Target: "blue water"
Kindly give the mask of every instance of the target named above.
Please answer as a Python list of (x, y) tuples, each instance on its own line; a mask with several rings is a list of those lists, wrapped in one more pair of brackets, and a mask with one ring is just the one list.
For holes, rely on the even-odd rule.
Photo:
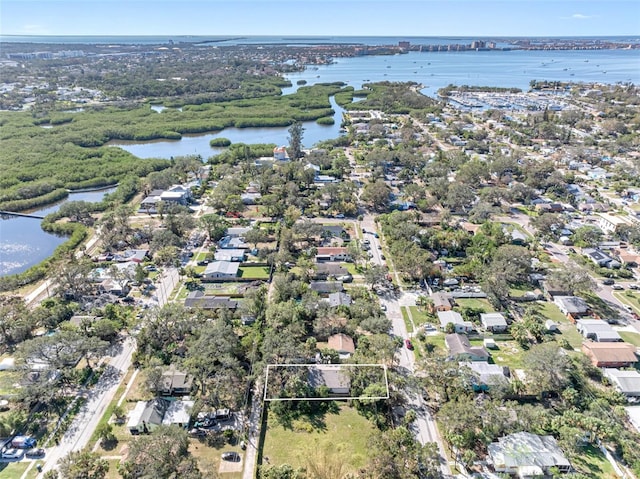
[[(0, 219), (0, 276), (19, 273), (51, 256), (57, 246), (63, 243), (67, 239), (44, 232), (41, 228), (41, 221), (37, 219), (20, 217), (12, 217), (7, 219)], [(81, 201), (96, 202), (101, 201), (105, 194), (113, 192), (115, 188), (105, 190), (76, 193), (71, 193), (66, 200), (31, 212), (39, 216), (45, 216), (58, 210), (65, 201)]]
[(297, 91), (296, 81), (305, 80), (308, 85), (317, 83), (342, 81), (359, 90), (363, 83), (382, 81), (413, 81), (426, 86), (422, 93), (433, 95), (440, 88), (450, 84), (515, 87), (527, 90), (532, 79), (580, 82), (601, 82), (606, 83), (629, 82), (640, 84), (640, 50), (598, 50), (528, 51), (515, 50), (511, 51), (419, 52), (389, 56), (367, 56), (335, 59), (335, 63), (329, 65), (309, 66), (306, 70), (287, 75), (293, 86), (284, 90), (284, 95)]
[[(224, 148), (212, 148), (209, 143), (211, 139), (221, 137), (229, 139), (233, 143), (245, 143), (249, 144), (266, 143), (272, 143), (278, 145), (288, 145), (288, 127), (270, 127), (268, 128), (227, 128), (219, 132), (196, 135), (186, 135), (180, 140), (155, 140), (143, 142), (127, 141), (115, 141), (109, 142), (109, 146), (117, 146), (141, 158), (166, 158), (199, 154), (205, 159), (221, 152)], [(320, 125), (315, 122), (304, 122), (303, 143), (304, 147), (311, 147), (319, 142), (339, 137), (343, 110), (331, 96), (331, 106), (335, 112), (334, 117), (335, 125)]]

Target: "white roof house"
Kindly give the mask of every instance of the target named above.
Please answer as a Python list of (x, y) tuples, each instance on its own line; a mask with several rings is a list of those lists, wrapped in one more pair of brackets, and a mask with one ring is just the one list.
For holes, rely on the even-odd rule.
[(640, 433), (640, 406), (626, 406), (625, 409), (631, 423), (636, 430), (636, 431)]
[(191, 415), (191, 411), (194, 405), (194, 401), (188, 400), (179, 400), (171, 402), (163, 417), (162, 422), (163, 425), (174, 425), (185, 426), (189, 423)]
[(240, 263), (236, 262), (226, 261), (214, 261), (208, 265), (202, 275), (206, 278), (224, 278), (237, 277), (239, 269)]
[(612, 383), (618, 391), (628, 397), (640, 397), (640, 373), (635, 370), (622, 370), (611, 368), (604, 368), (603, 373)]
[(576, 321), (576, 328), (585, 338), (600, 342), (620, 342), (623, 340), (618, 333), (605, 321), (597, 319), (582, 319)]
[(506, 320), (502, 314), (497, 312), (493, 312), (491, 313), (480, 313), (480, 319), (482, 324), (485, 330), (498, 331), (505, 331), (508, 325)]
[(468, 332), (473, 330), (473, 324), (469, 321), (464, 321), (462, 316), (457, 312), (451, 310), (447, 311), (438, 311), (437, 313), (441, 328), (444, 330), (447, 326), (447, 324), (451, 323), (454, 325), (456, 333), (461, 333)]
[(496, 472), (503, 472), (528, 477), (527, 473), (533, 469), (540, 470), (545, 474), (549, 474), (550, 468), (556, 467), (562, 472), (570, 472), (571, 465), (553, 436), (541, 436), (526, 432), (519, 432), (498, 439), (498, 442), (487, 445), (489, 456)]

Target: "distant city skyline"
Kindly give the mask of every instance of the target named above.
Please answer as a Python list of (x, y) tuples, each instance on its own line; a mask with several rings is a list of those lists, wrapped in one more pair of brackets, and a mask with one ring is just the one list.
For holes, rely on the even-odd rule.
[(499, 1), (457, 0), (192, 0), (0, 0), (0, 33), (6, 35), (199, 35), (354, 36), (587, 36), (640, 35), (640, 2), (635, 0), (503, 0)]

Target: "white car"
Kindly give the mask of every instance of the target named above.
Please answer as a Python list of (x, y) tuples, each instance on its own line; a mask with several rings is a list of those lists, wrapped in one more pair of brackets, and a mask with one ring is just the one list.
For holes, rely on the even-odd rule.
[(2, 459), (9, 459), (11, 460), (16, 459), (20, 459), (22, 458), (24, 454), (24, 450), (20, 449), (8, 449), (3, 452), (2, 453)]

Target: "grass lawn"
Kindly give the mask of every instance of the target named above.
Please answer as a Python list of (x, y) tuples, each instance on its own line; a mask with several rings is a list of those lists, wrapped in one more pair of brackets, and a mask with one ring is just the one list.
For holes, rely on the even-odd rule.
[(239, 268), (241, 278), (247, 278), (264, 279), (268, 279), (269, 275), (269, 268), (261, 266), (243, 266)]
[[(430, 318), (427, 312), (416, 306), (411, 306), (409, 307), (413, 321), (416, 326), (420, 326), (427, 323), (431, 323)], [(436, 324), (435, 322), (431, 324)]]
[(21, 375), (21, 373), (17, 371), (10, 371), (6, 370), (0, 372), (0, 396), (17, 394), (18, 390), (15, 388), (14, 384), (19, 383)]
[(358, 271), (357, 272), (356, 265), (353, 263), (340, 263), (341, 265), (342, 266), (346, 268), (347, 270), (352, 276), (358, 275), (362, 274)]
[(628, 290), (623, 293), (617, 292), (613, 292), (613, 296), (615, 297), (624, 304), (631, 306), (636, 312), (640, 312), (640, 296), (638, 293)]
[[(221, 453), (231, 451), (237, 452), (242, 457), (244, 457), (244, 453), (238, 445), (231, 445), (227, 443), (211, 446), (207, 445), (204, 440), (196, 439), (190, 439), (189, 451), (198, 462), (199, 467), (204, 474), (204, 477), (211, 477), (215, 474), (208, 474), (209, 470), (213, 473), (218, 473), (221, 461)], [(223, 479), (243, 479), (242, 469), (238, 472), (222, 472), (218, 475)], [(237, 463), (225, 463), (225, 465), (237, 466)], [(241, 467), (245, 466), (242, 463)]]
[(409, 314), (407, 310), (407, 307), (403, 306), (401, 308), (402, 315), (407, 331), (409, 334), (413, 333), (413, 326), (409, 317)]
[(600, 450), (592, 445), (588, 445), (581, 450), (577, 455), (571, 458), (572, 465), (580, 472), (594, 479), (616, 479), (619, 477), (614, 471), (612, 466), (607, 460)]
[[(562, 338), (566, 339), (574, 349), (579, 349), (581, 346), (584, 339), (577, 330), (574, 324), (570, 322), (568, 318), (564, 315), (554, 303), (548, 302), (537, 302), (538, 311), (544, 318), (553, 320), (557, 324)], [(560, 339), (559, 335), (556, 339)]]
[(432, 355), (438, 356), (447, 355), (447, 349), (445, 343), (445, 335), (442, 333), (433, 334), (425, 335), (425, 340), (422, 342), (425, 346), (425, 350), (432, 349)]
[(353, 408), (343, 403), (336, 403), (338, 413), (328, 413), (307, 419), (302, 419), (294, 421), (291, 428), (286, 429), (275, 420), (272, 415), (268, 420), (262, 454), (262, 458), (268, 458), (268, 463), (275, 466), (287, 463), (295, 467), (306, 466), (310, 461), (317, 462), (322, 465), (327, 457), (333, 457), (343, 462), (344, 472), (355, 472), (366, 464), (368, 459), (367, 442), (375, 429), (373, 425)]
[[(29, 465), (30, 461), (20, 461), (22, 462), (4, 463), (0, 463), (0, 476), (4, 479), (19, 479), (25, 471)], [(37, 474), (29, 475), (29, 477), (34, 477), (38, 474), (34, 467), (33, 470)]]
[(515, 341), (511, 340), (507, 341), (495, 341), (499, 348), (496, 350), (491, 350), (491, 356), (495, 364), (508, 367), (514, 369), (522, 369), (524, 364), (523, 359), (523, 354), (524, 352), (521, 346)]
[(627, 331), (620, 331), (618, 332), (622, 339), (626, 342), (634, 345), (640, 347), (640, 333), (636, 333)]
[(456, 304), (461, 307), (483, 309), (485, 313), (487, 312), (491, 312), (495, 310), (488, 300), (483, 298), (456, 298)]

